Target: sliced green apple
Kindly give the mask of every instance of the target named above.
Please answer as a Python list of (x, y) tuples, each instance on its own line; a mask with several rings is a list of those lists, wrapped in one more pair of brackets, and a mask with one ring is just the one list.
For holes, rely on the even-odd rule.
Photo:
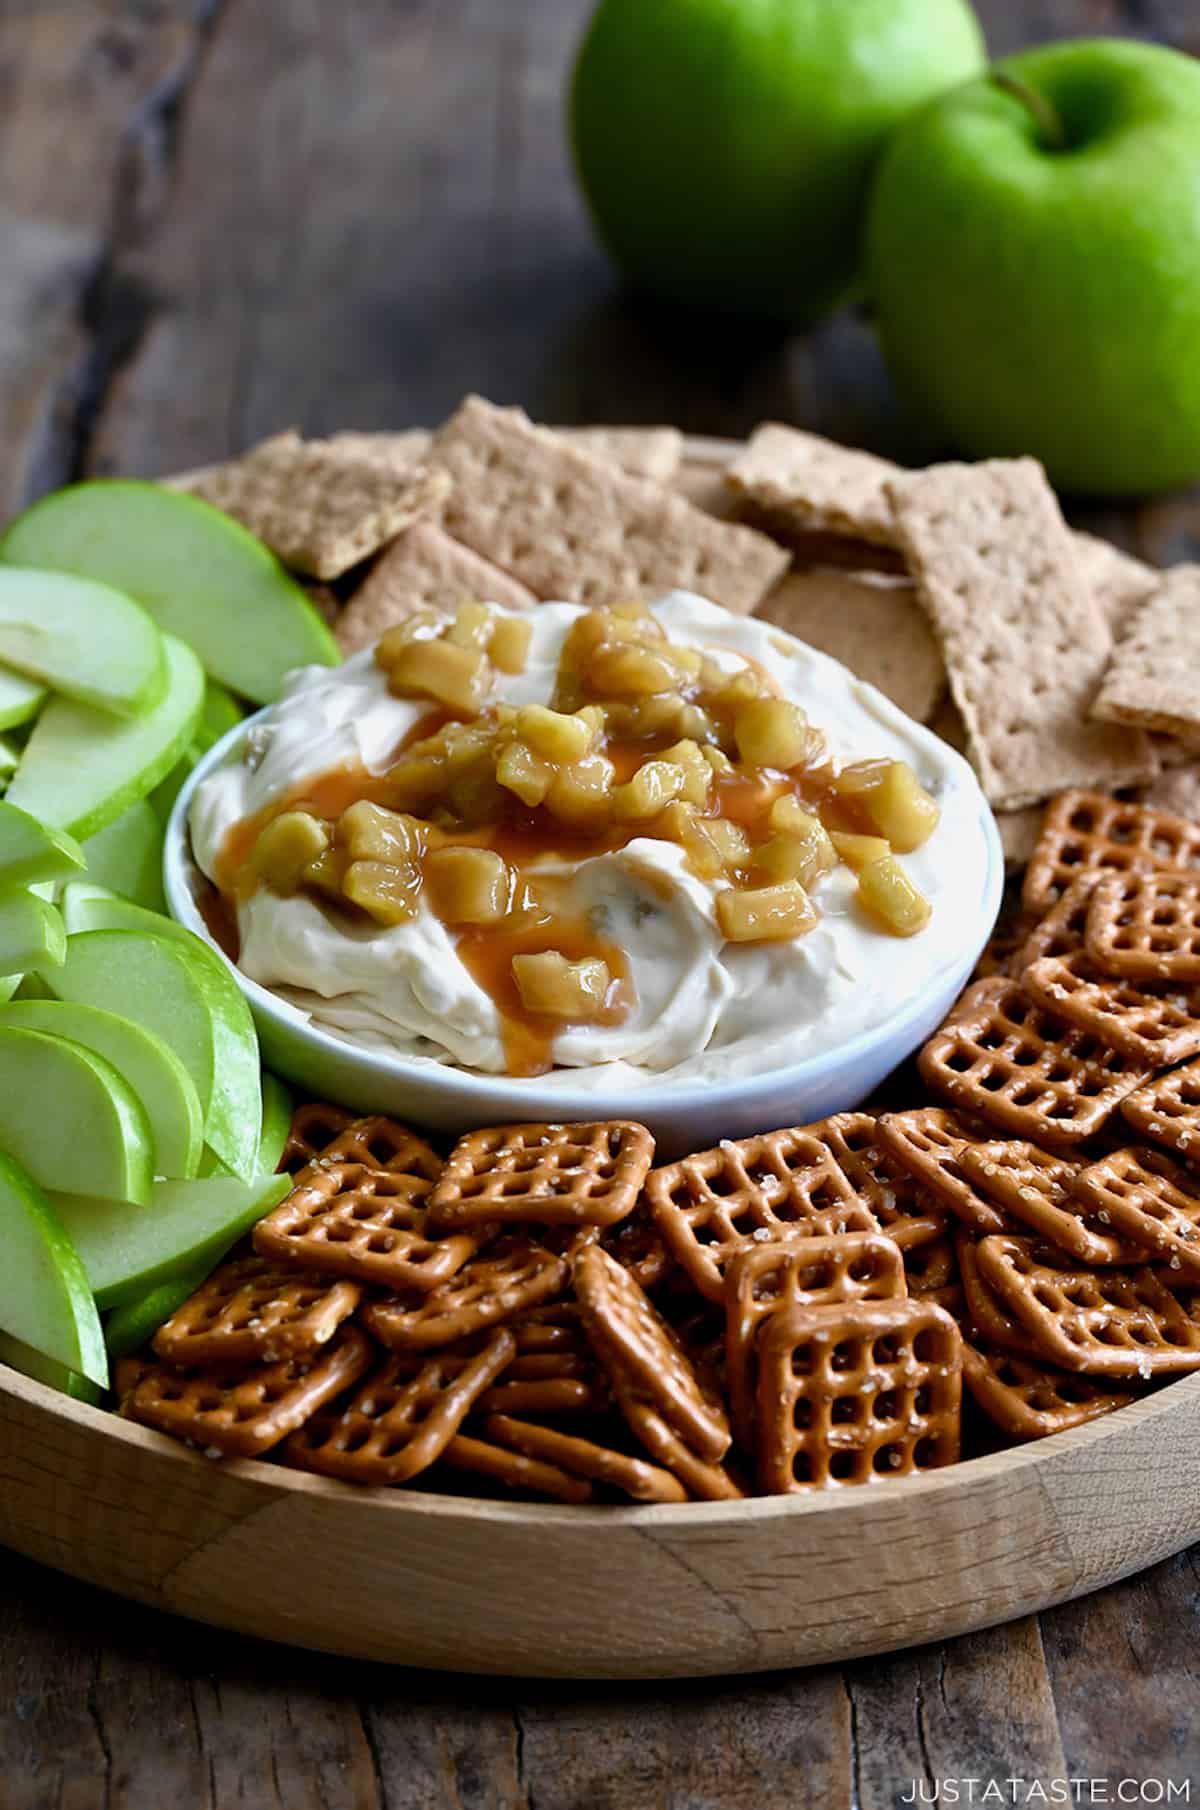
[[(257, 1165), (259, 1173), (270, 1174), (277, 1170), (290, 1132), (294, 1103), (291, 1093), (277, 1077), (265, 1070), (262, 1076), (263, 1124)], [(202, 1155), (197, 1173), (202, 1177), (229, 1175), (233, 1172), (207, 1145)]]
[(206, 752), (229, 732), (245, 719), (245, 710), (229, 689), (210, 677), (206, 684), (204, 701), (196, 737), (196, 746), (200, 753)]
[(154, 788), (190, 742), (202, 699), (203, 672), (194, 654), (183, 642), (163, 636), (168, 675), (166, 692), (158, 704), (140, 718), (124, 721), (65, 697), (56, 697), (46, 706), (34, 727), (8, 791), (8, 801), (80, 838), (94, 835)]
[(207, 1279), (211, 1265), (207, 1265), (156, 1285), (143, 1294), (131, 1298), (111, 1311), (104, 1322), (104, 1337), (110, 1359), (114, 1360), (141, 1349)]
[(166, 912), (162, 876), (164, 825), (149, 799), (140, 799), (118, 818), (82, 844), (89, 878), (153, 912)]
[(15, 1340), (103, 1388), (108, 1386), (108, 1371), (102, 1332), (85, 1268), (51, 1202), (33, 1178), (11, 1155), (0, 1154), (0, 1249), (4, 1254), (0, 1272), (0, 1328)]
[(131, 1017), (172, 1045), (192, 1078), (205, 1111), (205, 1140), (239, 1177), (256, 1173), (262, 1118), (260, 1066), (257, 1038), (249, 1009), (225, 961), (191, 933), (167, 920), (151, 919), (160, 934), (129, 929), (97, 930), (70, 934), (63, 968), (42, 975), (55, 995)]
[(173, 1279), (211, 1269), (229, 1249), (288, 1193), (292, 1183), (288, 1176), (253, 1177), (249, 1182), (233, 1177), (218, 1176), (195, 1180), (162, 1180), (155, 1182), (150, 1209), (113, 1201), (55, 1195), (54, 1206), (76, 1244), (100, 1309), (104, 1310), (124, 1304)]
[(202, 700), (203, 672), (194, 654), (184, 643), (166, 635), (164, 642), (168, 673), (166, 693), (157, 705), (139, 718), (123, 721), (65, 697), (56, 697), (46, 706), (34, 727), (7, 795), (8, 801), (80, 838), (94, 835), (154, 788), (190, 743)]
[(124, 1016), (73, 1001), (23, 999), (0, 1007), (0, 1028), (11, 1027), (64, 1038), (93, 1051), (116, 1069), (137, 1095), (145, 1111), (153, 1137), (155, 1174), (185, 1178), (195, 1175), (203, 1146), (203, 1112), (194, 1082), (178, 1056), (162, 1038)]
[(75, 1399), (99, 1406), (106, 1391), (84, 1376), (5, 1333), (0, 1332), (0, 1363), (16, 1371)]
[(161, 636), (151, 616), (127, 595), (95, 580), (74, 574), (5, 564), (0, 567), (0, 664), (83, 703), (122, 716), (139, 716), (162, 697), (166, 682)]
[(149, 1200), (153, 1171), (153, 1138), (145, 1110), (131, 1087), (108, 1061), (77, 1044), (29, 1030), (0, 1027), (0, 1148), (24, 1166), (42, 1188), (145, 1203)]
[(145, 481), (119, 479), (90, 481), (63, 489), (37, 502), (18, 517), (0, 543), (0, 561), (80, 574), (112, 585), (138, 601), (166, 631), (189, 642), (215, 679), (261, 704), (277, 698), (285, 673), (302, 664), (337, 664), (341, 656), (332, 635), (304, 593), (262, 544), (224, 513), (198, 499)]
[(47, 698), (46, 688), (34, 681), (0, 666), (0, 729), (8, 729), (20, 726), (36, 716)]
[(21, 809), (8, 798), (0, 802), (0, 888), (22, 887), (45, 882), (56, 883), (80, 872), (86, 866), (86, 859), (78, 843), (70, 836)]
[(67, 939), (62, 916), (58, 909), (31, 891), (20, 890), (0, 895), (0, 971), (6, 975), (22, 973), (29, 970), (61, 966), (65, 957)]
[(10, 738), (0, 735), (0, 795), (6, 789), (7, 784), (19, 761), (19, 749)]

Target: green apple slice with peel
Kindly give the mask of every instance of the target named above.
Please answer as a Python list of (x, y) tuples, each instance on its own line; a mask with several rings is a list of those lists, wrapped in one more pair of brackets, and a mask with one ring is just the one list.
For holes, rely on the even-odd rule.
[(104, 1311), (135, 1300), (164, 1283), (212, 1269), (225, 1253), (290, 1191), (291, 1179), (286, 1176), (258, 1176), (246, 1181), (233, 1177), (217, 1176), (193, 1180), (162, 1180), (155, 1182), (150, 1209), (113, 1201), (55, 1195), (53, 1204), (78, 1249), (99, 1308)]
[(198, 940), (192, 932), (172, 918), (151, 911), (101, 885), (83, 879), (70, 882), (63, 890), (59, 902), (69, 936), (86, 931), (106, 929), (135, 930), (190, 944)]
[(162, 875), (164, 825), (149, 799), (140, 799), (119, 817), (82, 845), (89, 878), (153, 912), (166, 912)]
[(167, 635), (163, 638), (168, 672), (167, 689), (159, 704), (138, 719), (121, 720), (65, 697), (55, 697), (44, 709), (32, 731), (6, 800), (80, 838), (94, 835), (149, 792), (171, 768), (192, 739), (203, 695), (203, 672), (193, 652), (183, 643)]
[[(272, 1073), (264, 1070), (262, 1078), (263, 1120), (257, 1169), (264, 1174), (274, 1173), (280, 1163), (290, 1132), (294, 1103), (289, 1089)], [(207, 1146), (201, 1158), (197, 1173), (202, 1177), (228, 1175), (233, 1171)]]
[(12, 1027), (64, 1038), (95, 1052), (117, 1070), (139, 1098), (153, 1134), (155, 1174), (186, 1179), (196, 1174), (203, 1145), (203, 1113), (194, 1083), (174, 1050), (160, 1037), (124, 1016), (70, 1000), (16, 1000), (0, 1008), (0, 1028)]
[(101, 1404), (105, 1390), (84, 1376), (8, 1334), (0, 1331), (0, 1363), (16, 1371), (75, 1399), (94, 1405)]
[(66, 1369), (77, 1372), (101, 1388), (108, 1387), (108, 1371), (102, 1331), (85, 1268), (54, 1208), (30, 1174), (9, 1155), (0, 1154), (0, 1303), (0, 1330)]
[(77, 1044), (26, 1029), (0, 1028), (0, 1147), (22, 1165), (42, 1188), (147, 1203), (153, 1176), (153, 1138), (145, 1110), (130, 1085), (108, 1061)]
[[(87, 931), (69, 936), (63, 968), (42, 975), (55, 995), (131, 1017), (172, 1045), (191, 1076), (205, 1111), (205, 1139), (238, 1177), (256, 1174), (262, 1119), (260, 1064), (257, 1037), (248, 1007), (223, 959), (181, 926), (179, 936), (121, 929)], [(166, 931), (170, 920), (150, 919)]]
[(61, 966), (66, 954), (67, 939), (62, 916), (58, 909), (33, 892), (23, 890), (0, 895), (0, 971), (6, 975), (22, 973), (28, 970)]
[(10, 729), (26, 723), (37, 715), (47, 698), (47, 691), (44, 686), (0, 665), (0, 729)]
[(74, 574), (4, 565), (0, 567), (0, 664), (81, 702), (124, 717), (140, 715), (160, 700), (167, 683), (161, 636), (149, 614), (120, 590)]
[(139, 1350), (149, 1342), (153, 1335), (206, 1280), (212, 1266), (207, 1264), (176, 1278), (161, 1282), (144, 1294), (131, 1298), (111, 1311), (104, 1322), (104, 1337), (110, 1360), (114, 1360)]
[(63, 831), (43, 822), (6, 799), (0, 802), (0, 889), (28, 886), (44, 882), (57, 883), (81, 872), (86, 865), (86, 858), (77, 842)]
[(127, 593), (155, 618), (160, 628), (189, 642), (214, 678), (258, 704), (275, 700), (287, 671), (305, 664), (337, 665), (341, 657), (335, 640), (302, 589), (261, 543), (230, 517), (197, 498), (143, 480), (93, 480), (63, 489), (33, 504), (11, 525), (0, 544), (0, 561), (92, 577)]

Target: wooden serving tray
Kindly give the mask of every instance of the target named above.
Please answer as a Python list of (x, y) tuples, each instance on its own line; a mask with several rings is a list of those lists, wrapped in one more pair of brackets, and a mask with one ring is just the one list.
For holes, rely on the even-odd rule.
[[(693, 1677), (842, 1661), (983, 1628), (1081, 1595), (1167, 1557), (1200, 1536), (1200, 1375), (1185, 1378), (1106, 1418), (1054, 1437), (926, 1475), (815, 1496), (672, 1506), (590, 1508), (510, 1504), (400, 1490), (363, 1490), (256, 1461), (212, 1461), (168, 1438), (60, 1395), (0, 1365), (0, 1542), (93, 1585), (238, 1632), (370, 1660), (480, 1673), (598, 1679)], [(717, 471), (737, 448), (730, 442), (688, 440), (683, 480), (697, 501), (717, 499)]]
[(1073, 1598), (1175, 1553), (1200, 1533), (1200, 1375), (1180, 1380), (1143, 1401), (1076, 1430), (921, 1477), (883, 1482), (816, 1498), (618, 1508), (511, 1505), (398, 1490), (366, 1491), (254, 1461), (213, 1462), (161, 1435), (73, 1401), (0, 1367), (0, 1541), (87, 1582), (239, 1632), (372, 1660), (451, 1670), (578, 1678), (661, 1678), (743, 1672), (843, 1660), (975, 1630)]

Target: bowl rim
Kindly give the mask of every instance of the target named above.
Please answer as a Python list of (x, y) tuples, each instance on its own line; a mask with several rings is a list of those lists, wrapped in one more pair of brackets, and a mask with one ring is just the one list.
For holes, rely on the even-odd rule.
[[(945, 976), (979, 954), (995, 925), (1005, 886), (1005, 858), (996, 819), (980, 790), (980, 816), (987, 856), (980, 916), (963, 920), (948, 954), (925, 979), (920, 990), (883, 1019), (832, 1050), (817, 1052), (789, 1065), (727, 1080), (704, 1079), (640, 1083), (621, 1092), (561, 1085), (539, 1095), (527, 1080), (467, 1072), (450, 1064), (386, 1053), (329, 1032), (241, 970), (215, 942), (195, 901), (191, 880), (199, 871), (191, 851), (188, 820), (195, 793), (211, 772), (231, 759), (272, 706), (265, 706), (226, 733), (198, 762), (175, 797), (164, 838), (163, 885), (169, 914), (207, 943), (227, 963), (250, 1006), (283, 1034), (302, 1038), (313, 1053), (328, 1060), (360, 1062), (390, 1082), (415, 1084), (441, 1095), (448, 1105), (523, 1122), (545, 1117), (557, 1122), (628, 1116), (636, 1104), (636, 1116), (712, 1112), (749, 1105), (764, 1089), (800, 1091), (836, 1063), (846, 1068), (870, 1056), (883, 1042), (905, 1040)], [(920, 738), (936, 744), (939, 755), (959, 764), (978, 791), (978, 779), (963, 758), (923, 725), (907, 719)]]

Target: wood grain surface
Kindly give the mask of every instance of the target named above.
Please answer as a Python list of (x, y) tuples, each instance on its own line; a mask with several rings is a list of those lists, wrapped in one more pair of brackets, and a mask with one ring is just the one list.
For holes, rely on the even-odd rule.
[[(275, 426), (386, 426), (437, 420), (469, 386), (554, 420), (674, 420), (696, 432), (739, 435), (768, 413), (907, 459), (930, 456), (890, 395), (867, 321), (851, 313), (802, 343), (679, 319), (625, 297), (592, 243), (571, 186), (560, 128), (562, 75), (589, 0), (114, 0), (0, 0), (0, 514), (72, 475), (119, 468), (150, 473), (206, 462)], [(1043, 1617), (883, 1660), (715, 1685), (582, 1688), (449, 1679), (258, 1645), (118, 1600), (0, 1552), (0, 1810), (263, 1806), (368, 1810), (658, 1810), (880, 1810), (950, 1777), (1144, 1779), (1200, 1782), (1196, 1564), (1190, 1554)], [(976, 0), (994, 53), (1073, 33), (1132, 32), (1200, 52), (1196, 0)], [(1195, 495), (1075, 518), (1162, 563), (1200, 552), (1200, 502)], [(280, 1553), (299, 1578), (320, 1554)]]

